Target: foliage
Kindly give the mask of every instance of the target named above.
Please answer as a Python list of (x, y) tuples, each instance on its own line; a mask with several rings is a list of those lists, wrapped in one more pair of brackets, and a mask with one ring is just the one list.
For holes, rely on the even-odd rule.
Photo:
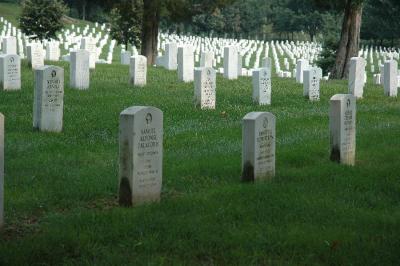
[(118, 4), (111, 10), (109, 18), (110, 28), (110, 35), (120, 44), (124, 44), (127, 48), (128, 44), (130, 44), (140, 48), (141, 42), (141, 28), (142, 24), (143, 12), (143, 4), (142, 0), (127, 0)]
[(333, 67), (335, 63), (336, 55), (336, 51), (338, 48), (338, 39), (333, 36), (328, 36), (330, 37), (325, 38), (323, 45), (323, 49), (320, 55), (320, 57), (318, 61), (317, 60), (317, 65), (322, 68), (324, 76), (325, 75), (327, 75), (329, 71), (330, 72)]
[(63, 16), (67, 13), (67, 8), (61, 0), (24, 0), (22, 4), (22, 10), (21, 15), (19, 19), (20, 25), (22, 32), (33, 39), (45, 40), (43, 39), (56, 39), (57, 32), (61, 30), (64, 26), (62, 20)]

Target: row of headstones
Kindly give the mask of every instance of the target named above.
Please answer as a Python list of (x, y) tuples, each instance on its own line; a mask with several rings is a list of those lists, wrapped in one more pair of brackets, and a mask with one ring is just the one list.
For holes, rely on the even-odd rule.
[[(70, 69), (70, 87), (78, 89), (89, 89), (90, 76), (89, 63), (90, 53), (85, 50), (79, 50), (71, 52)], [(17, 90), (21, 89), (21, 63), (19, 55), (0, 55), (0, 90)], [(54, 67), (35, 65), (36, 61), (32, 61), (31, 63), (34, 67), (35, 73), (36, 87), (38, 84), (37, 77), (45, 75), (40, 73), (49, 73), (54, 71), (54, 73), (63, 72), (62, 68), (53, 69), (56, 67)], [(63, 73), (56, 75), (59, 78), (61, 74), (63, 81)], [(50, 79), (45, 81), (45, 83), (47, 82), (51, 83)]]
[[(125, 206), (133, 206), (148, 202), (159, 201), (161, 195), (163, 163), (163, 114), (160, 109), (153, 107), (136, 106), (125, 109), (120, 115), (119, 146), (119, 204)], [(275, 176), (276, 118), (271, 112), (252, 112), (243, 117), (242, 138), (242, 171), (241, 180), (246, 181), (253, 181), (270, 180)], [(356, 100), (353, 95), (343, 94), (336, 94), (330, 100), (329, 126), (330, 130), (330, 160), (349, 165), (355, 165), (356, 135)], [(62, 73), (58, 68), (50, 67), (43, 71), (38, 72), (40, 87), (50, 90), (52, 99), (63, 98), (61, 89), (63, 80), (58, 75)], [(4, 116), (0, 113), (0, 227), (4, 226)], [(38, 121), (34, 121), (34, 127), (41, 127), (45, 119), (50, 119), (55, 128), (59, 126), (59, 121), (55, 121), (48, 117), (43, 117)], [(56, 100), (54, 104), (47, 103), (46, 110), (59, 109), (60, 102)], [(35, 116), (41, 113), (45, 109), (36, 109)]]

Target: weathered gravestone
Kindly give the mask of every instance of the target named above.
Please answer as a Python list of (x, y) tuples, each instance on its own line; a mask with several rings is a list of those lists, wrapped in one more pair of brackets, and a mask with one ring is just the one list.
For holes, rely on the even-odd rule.
[(269, 68), (262, 68), (255, 70), (252, 72), (253, 78), (252, 77), (253, 83), (253, 101), (258, 103), (260, 105), (270, 105), (271, 103), (271, 69)]
[(4, 55), (5, 54), (1, 55), (0, 56), (0, 88), (3, 90), (20, 90), (21, 88), (21, 64), (20, 57), (17, 55), (8, 54)]
[(33, 127), (41, 131), (54, 132), (61, 132), (63, 127), (63, 107), (64, 85), (64, 69), (56, 66), (44, 66), (35, 70), (35, 87), (34, 94), (33, 117)]
[(266, 112), (250, 112), (243, 118), (242, 137), (242, 181), (267, 180), (273, 178), (275, 174), (275, 117), (272, 113)]
[(4, 126), (4, 118), (3, 114), (0, 113), (0, 229), (3, 227), (4, 223), (4, 137), (5, 133)]
[(223, 64), (224, 68), (224, 77), (230, 79), (237, 79), (238, 75), (238, 55), (237, 48), (234, 46), (229, 46), (224, 48), (224, 60)]
[(17, 54), (17, 41), (16, 37), (12, 36), (7, 36), (9, 37), (4, 37), (2, 41), (2, 48), (3, 54)]
[(130, 84), (131, 84), (135, 86), (145, 86), (147, 81), (147, 58), (141, 55), (137, 55), (130, 58)]
[(216, 101), (216, 71), (212, 68), (196, 68), (195, 71), (195, 95), (194, 93), (195, 99), (195, 105), (200, 107), (202, 109), (215, 109)]
[(201, 53), (200, 63), (200, 67), (213, 67), (214, 53), (209, 51), (206, 51)]
[(81, 49), (82, 50), (70, 51), (70, 87), (78, 89), (88, 89), (90, 81), (90, 71), (89, 62), (90, 54), (88, 51)]
[(397, 97), (398, 90), (397, 87), (397, 81), (398, 65), (397, 61), (393, 60), (389, 60), (391, 61), (386, 61), (384, 64), (384, 94), (387, 96), (393, 97)]
[(335, 94), (330, 100), (330, 112), (329, 116), (330, 136), (330, 148), (331, 150), (330, 159), (346, 165), (355, 165), (356, 137), (356, 97), (350, 94)]
[(320, 69), (315, 67), (312, 67), (308, 69), (303, 71), (303, 96), (307, 98), (311, 101), (319, 101), (320, 97), (320, 79), (321, 73)]
[(154, 107), (135, 106), (125, 109), (120, 115), (119, 144), (119, 155), (120, 159), (119, 168), (119, 204), (125, 206), (133, 206), (148, 202), (159, 201), (160, 197), (162, 182), (163, 141), (163, 115), (162, 111)]
[(41, 44), (37, 43), (32, 43), (28, 45), (27, 46), (27, 54), (28, 64), (32, 69), (36, 69), (40, 67), (44, 66), (44, 57), (43, 48)]
[(194, 54), (193, 47), (191, 46), (185, 46), (183, 47), (179, 47), (178, 50), (178, 78), (180, 81), (189, 82), (193, 81), (194, 77)]
[(164, 57), (165, 68), (169, 70), (177, 70), (177, 44), (175, 43), (169, 43), (167, 44), (166, 45), (166, 53)]
[(308, 69), (309, 68), (309, 64), (308, 60), (302, 59), (301, 59), (297, 61), (296, 70), (296, 82), (299, 83), (303, 83), (303, 71)]
[(362, 98), (363, 96), (363, 90), (365, 82), (364, 81), (364, 75), (365, 71), (366, 61), (364, 58), (360, 57), (354, 57), (350, 59), (349, 78), (349, 84), (348, 82), (349, 90), (349, 94), (353, 95), (357, 98)]

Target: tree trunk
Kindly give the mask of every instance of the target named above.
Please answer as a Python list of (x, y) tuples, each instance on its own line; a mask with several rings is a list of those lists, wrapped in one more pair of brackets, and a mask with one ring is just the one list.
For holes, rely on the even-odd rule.
[(339, 47), (336, 53), (335, 65), (332, 70), (331, 75), (332, 78), (340, 79), (344, 79), (348, 77), (349, 64), (351, 57), (358, 56), (358, 52), (360, 40), (360, 33), (362, 13), (362, 3), (358, 4), (355, 3), (355, 0), (347, 0), (343, 22), (342, 26), (340, 42), (339, 43)]
[(152, 65), (155, 64), (155, 60), (157, 55), (157, 48), (159, 25), (159, 0), (144, 0), (143, 13), (142, 38), (142, 42), (141, 51), (142, 55), (146, 56), (148, 65)]
[(86, 18), (86, 12), (87, 2), (88, 1), (84, 0), (82, 2), (82, 20), (84, 20), (85, 22)]

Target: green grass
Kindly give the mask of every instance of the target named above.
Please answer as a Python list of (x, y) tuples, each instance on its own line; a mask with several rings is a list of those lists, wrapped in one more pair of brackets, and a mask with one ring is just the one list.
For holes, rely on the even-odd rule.
[[(343, 81), (321, 82), (321, 101), (312, 103), (302, 97), (302, 86), (290, 79), (273, 79), (272, 106), (259, 107), (251, 102), (251, 78), (243, 77), (233, 82), (217, 76), (217, 110), (201, 111), (193, 106), (193, 83), (178, 83), (176, 72), (150, 67), (148, 74), (148, 85), (144, 88), (128, 87), (128, 66), (114, 65), (97, 65), (91, 76), (91, 87), (87, 92), (69, 89), (69, 66), (65, 63), (59, 63), (65, 68), (64, 131), (59, 134), (32, 131), (33, 74), (23, 62), (22, 91), (0, 93), (0, 110), (6, 117), (5, 207), (6, 225), (0, 236), (0, 265), (157, 265), (161, 264), (271, 265), (398, 265), (400, 261), (400, 180), (399, 152), (400, 148), (400, 103), (398, 99), (385, 97), (382, 88), (368, 83), (365, 89), (365, 98), (357, 102), (357, 159), (354, 168), (329, 162), (328, 115), (329, 99), (333, 94), (347, 92), (347, 83)], [(164, 113), (164, 167), (162, 202), (133, 208), (117, 207), (118, 173), (118, 121), (121, 110), (134, 105), (147, 105), (159, 107)], [(277, 176), (272, 182), (250, 184), (241, 183), (241, 118), (250, 111), (270, 111), (277, 117)]]
[(20, 5), (14, 3), (10, 3), (0, 2), (0, 16), (4, 17), (6, 19), (10, 22), (15, 26), (19, 25), (18, 24), (18, 18), (21, 12)]

